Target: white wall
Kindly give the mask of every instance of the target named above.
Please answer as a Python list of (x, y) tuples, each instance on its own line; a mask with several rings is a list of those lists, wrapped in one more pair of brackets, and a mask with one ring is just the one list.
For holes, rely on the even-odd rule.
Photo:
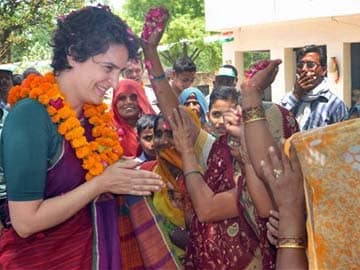
[(360, 14), (360, 0), (354, 0), (293, 0), (224, 0), (220, 1), (216, 0), (205, 0), (205, 5), (206, 27), (208, 31), (220, 31), (231, 28), (260, 24), (308, 19), (356, 14)]
[(329, 78), (333, 91), (349, 105), (350, 101), (350, 54), (349, 43), (356, 42), (360, 42), (360, 15), (354, 15), (352, 16), (344, 16), (333, 18), (323, 18), (304, 21), (277, 23), (239, 28), (233, 29), (235, 38), (233, 42), (227, 43), (223, 45), (223, 62), (230, 62), (239, 68), (239, 73), (243, 75), (241, 53), (245, 51), (262, 50), (270, 50), (271, 58), (280, 58), (284, 61), (279, 70), (279, 73), (272, 87), (272, 91), (273, 101), (278, 102), (285, 92), (291, 90), (294, 80), (295, 65), (292, 52), (292, 48), (301, 47), (309, 44), (326, 45), (328, 59), (333, 56), (337, 58), (340, 70), (340, 79), (338, 83), (334, 82), (333, 74), (329, 74)]

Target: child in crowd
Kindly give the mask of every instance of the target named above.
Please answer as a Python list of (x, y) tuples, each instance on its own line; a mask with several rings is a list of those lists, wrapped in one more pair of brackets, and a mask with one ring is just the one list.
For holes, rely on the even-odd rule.
[(194, 81), (195, 80), (196, 70), (196, 66), (192, 59), (190, 57), (186, 56), (184, 57), (179, 59), (174, 63), (173, 68), (172, 78), (171, 85), (172, 88), (175, 92), (177, 96), (179, 96), (181, 92), (185, 89), (190, 87)]
[(142, 150), (141, 154), (136, 158), (141, 162), (146, 161), (154, 160), (156, 156), (154, 148), (154, 130), (153, 130), (156, 117), (156, 115), (150, 114), (143, 114), (138, 120), (136, 124), (136, 127), (138, 136), (138, 140)]

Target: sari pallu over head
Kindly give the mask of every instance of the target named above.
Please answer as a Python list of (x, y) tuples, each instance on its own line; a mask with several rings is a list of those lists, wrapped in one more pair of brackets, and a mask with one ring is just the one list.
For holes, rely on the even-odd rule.
[(190, 87), (182, 91), (179, 97), (179, 100), (180, 104), (184, 105), (189, 97), (193, 94), (196, 98), (200, 106), (201, 116), (200, 114), (200, 119), (202, 124), (206, 123), (206, 114), (208, 111), (208, 105), (204, 96), (202, 92), (198, 89), (194, 87)]
[(136, 131), (134, 126), (130, 125), (119, 113), (116, 106), (118, 99), (121, 94), (129, 95), (135, 93), (137, 96), (137, 103), (140, 109), (141, 114), (155, 114), (145, 94), (143, 87), (138, 82), (131, 80), (125, 79), (120, 81), (118, 86), (116, 90), (114, 90), (111, 107), (111, 109), (113, 116), (113, 122), (119, 136), (120, 141), (124, 151), (124, 156), (132, 156), (136, 157), (138, 153), (139, 144), (138, 144)]

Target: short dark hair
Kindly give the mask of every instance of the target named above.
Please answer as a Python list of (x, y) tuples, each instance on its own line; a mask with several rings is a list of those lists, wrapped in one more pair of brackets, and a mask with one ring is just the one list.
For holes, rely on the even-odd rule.
[(237, 104), (239, 103), (239, 100), (240, 94), (235, 87), (223, 86), (221, 86), (218, 88), (213, 89), (213, 90), (210, 96), (209, 109), (210, 110), (215, 102), (218, 100), (228, 100), (232, 101)]
[(111, 12), (109, 8), (105, 6), (89, 6), (72, 12), (68, 15), (59, 17), (56, 30), (52, 41), (53, 53), (52, 66), (55, 73), (71, 68), (66, 57), (69, 55), (79, 62), (83, 62), (93, 56), (106, 52), (111, 44), (122, 44), (127, 47), (129, 54), (129, 58), (135, 58), (139, 47), (139, 43), (137, 39), (125, 22)]
[(327, 65), (327, 59), (326, 46), (308, 45), (307, 45), (302, 48), (298, 49), (296, 52), (296, 61), (298, 62), (308, 53), (315, 52), (313, 53), (318, 53), (320, 57), (320, 65), (324, 67), (328, 66)]
[(26, 79), (28, 75), (33, 74), (41, 75), (41, 74), (37, 69), (33, 67), (28, 67), (30, 68), (25, 69), (23, 73), (22, 72), (23, 79)]
[(173, 66), (173, 70), (175, 73), (190, 72), (196, 72), (196, 66), (192, 59), (190, 57), (186, 56), (176, 60)]
[(13, 74), (12, 78), (13, 84), (14, 86), (18, 85), (22, 85), (21, 84), (23, 80), (23, 75), (21, 74)]
[(141, 132), (146, 129), (149, 128), (153, 129), (154, 128), (154, 124), (157, 117), (157, 115), (153, 114), (144, 114), (137, 120), (136, 125), (137, 133), (140, 137)]

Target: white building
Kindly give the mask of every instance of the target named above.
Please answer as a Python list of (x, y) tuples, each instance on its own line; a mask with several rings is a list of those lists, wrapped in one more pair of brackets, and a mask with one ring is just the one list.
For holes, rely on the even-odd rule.
[[(278, 75), (272, 86), (272, 100), (277, 103), (285, 93), (292, 90), (295, 76), (295, 58), (294, 49), (311, 44), (326, 46), (328, 62), (328, 75), (332, 90), (350, 106), (352, 89), (360, 88), (360, 0), (343, 0), (339, 1), (329, 0), (250, 0), (246, 1), (240, 0), (205, 0), (206, 30), (210, 31), (233, 32), (234, 41), (223, 44), (223, 62), (233, 64), (238, 68), (240, 75), (243, 74), (243, 53), (250, 51), (269, 51), (272, 59), (279, 58), (284, 61), (280, 67)], [(338, 81), (335, 80), (335, 73), (330, 64), (331, 57), (336, 57), (340, 76)]]

